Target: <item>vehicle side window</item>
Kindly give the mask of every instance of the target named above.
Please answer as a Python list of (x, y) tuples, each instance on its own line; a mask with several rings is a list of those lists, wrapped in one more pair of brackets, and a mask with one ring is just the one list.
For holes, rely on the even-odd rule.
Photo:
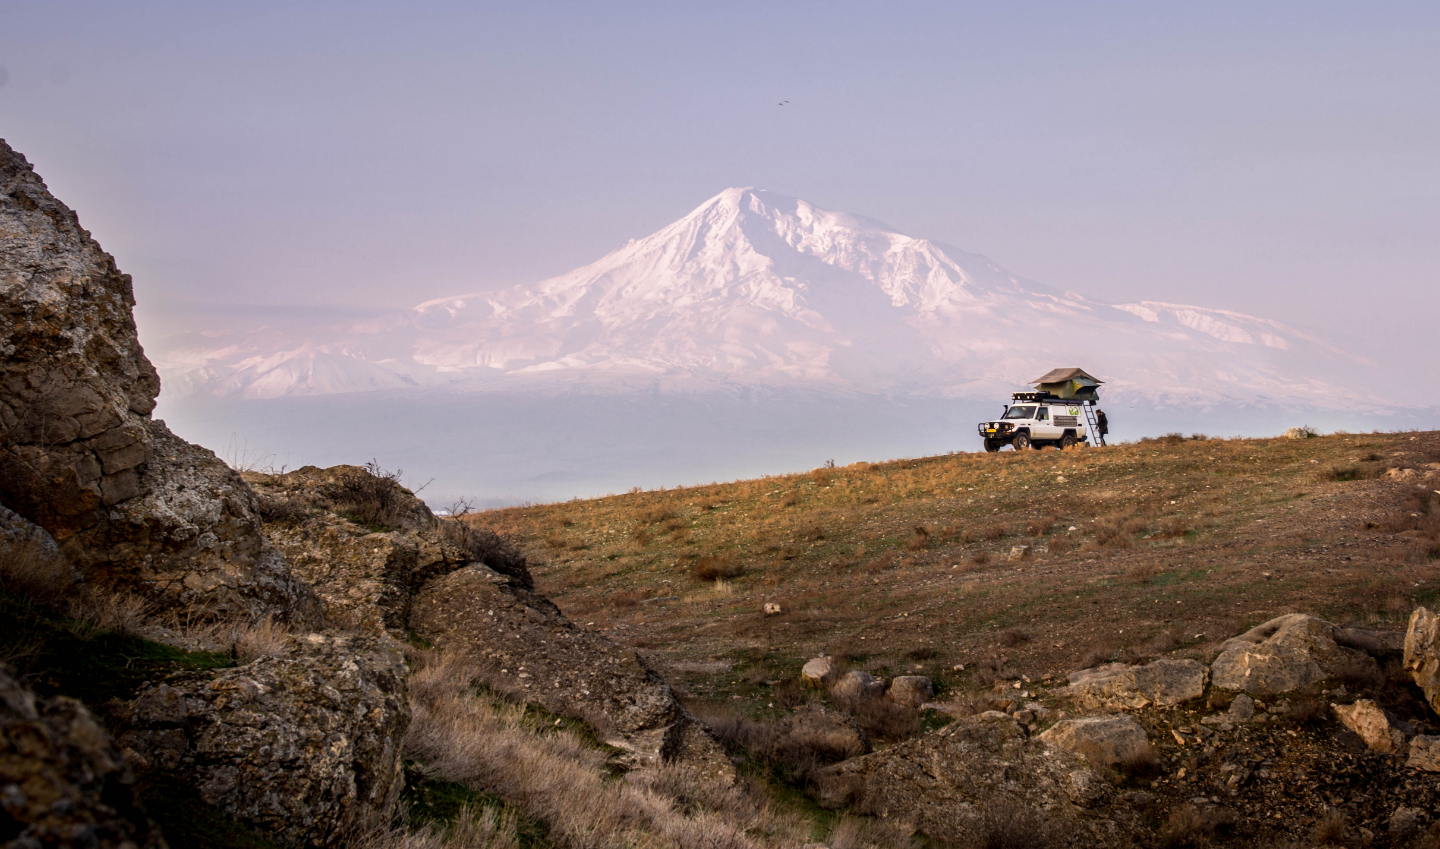
[(1048, 408), (1040, 407), (1035, 415), (1035, 420), (1040, 421), (1048, 421)]

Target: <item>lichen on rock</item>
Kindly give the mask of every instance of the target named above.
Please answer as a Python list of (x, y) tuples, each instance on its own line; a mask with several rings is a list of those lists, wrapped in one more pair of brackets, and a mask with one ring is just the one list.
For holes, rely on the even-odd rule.
[(7, 669), (0, 665), (0, 840), (7, 846), (98, 846), (164, 848), (164, 839), (136, 802), (131, 768), (99, 722), (79, 702), (62, 696), (41, 700), (12, 677)]
[(196, 787), (204, 802), (224, 811), (284, 846), (328, 846), (355, 821), (392, 812), (404, 783), (400, 745), (410, 718), (406, 693), (407, 669), (400, 648), (387, 637), (325, 634), (301, 636), (288, 651), (215, 674), (184, 673), (147, 688), (124, 708), (119, 741), (132, 764), (181, 774)]

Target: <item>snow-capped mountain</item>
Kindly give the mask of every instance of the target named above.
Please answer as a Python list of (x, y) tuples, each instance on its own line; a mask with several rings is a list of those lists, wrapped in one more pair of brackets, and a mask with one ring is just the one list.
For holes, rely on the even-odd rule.
[(999, 395), (1056, 366), (1079, 365), (1107, 380), (1109, 389), (1164, 404), (1291, 402), (1317, 406), (1386, 403), (1370, 365), (1283, 323), (1234, 312), (1161, 302), (1108, 304), (1020, 279), (981, 255), (901, 234), (879, 222), (755, 189), (728, 189), (674, 223), (577, 270), (531, 285), (433, 300), (405, 312), (289, 330), (275, 326), (171, 337), (153, 345), (167, 392), (265, 398), (456, 383), (509, 387), (561, 381), (598, 386), (640, 385), (800, 387), (940, 396)]

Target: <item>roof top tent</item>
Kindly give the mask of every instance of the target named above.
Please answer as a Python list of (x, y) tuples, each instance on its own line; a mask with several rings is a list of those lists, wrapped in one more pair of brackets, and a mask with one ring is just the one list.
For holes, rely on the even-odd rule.
[(1098, 401), (1098, 388), (1103, 382), (1077, 367), (1054, 369), (1032, 383), (1038, 391), (1046, 393), (1062, 399), (1088, 401)]

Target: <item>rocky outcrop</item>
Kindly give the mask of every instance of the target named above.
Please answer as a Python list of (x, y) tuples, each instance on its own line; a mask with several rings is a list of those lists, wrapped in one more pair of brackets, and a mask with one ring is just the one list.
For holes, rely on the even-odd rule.
[(89, 580), (141, 593), (159, 610), (182, 609), (192, 617), (263, 616), (312, 625), (318, 621), (318, 604), (261, 535), (255, 498), (239, 477), (208, 451), (184, 442), (151, 417), (160, 381), (139, 345), (131, 312), (134, 302), (130, 280), (80, 225), (75, 213), (54, 198), (24, 158), (0, 141), (0, 503), (48, 531)]
[(1076, 706), (1086, 710), (1140, 709), (1151, 705), (1172, 706), (1204, 694), (1207, 676), (1205, 666), (1195, 661), (1186, 659), (1164, 658), (1142, 666), (1113, 663), (1071, 673), (1069, 677), (1069, 686), (1058, 694), (1072, 698)]
[(1211, 680), (1216, 687), (1247, 692), (1256, 695), (1271, 695), (1295, 691), (1322, 680), (1343, 674), (1378, 675), (1378, 666), (1373, 658), (1363, 651), (1342, 646), (1336, 639), (1338, 632), (1349, 641), (1354, 641), (1355, 634), (1345, 634), (1333, 624), (1307, 614), (1295, 613), (1278, 617), (1226, 642), (1211, 667)]
[(1432, 708), (1440, 710), (1440, 617), (1424, 607), (1419, 607), (1411, 614), (1404, 644), (1404, 667), (1416, 684), (1421, 689)]
[(410, 625), (417, 635), (441, 649), (460, 652), (481, 668), (486, 685), (521, 700), (539, 705), (556, 714), (587, 720), (608, 743), (628, 752), (631, 764), (675, 760), (712, 774), (733, 778), (733, 767), (710, 732), (680, 704), (666, 682), (634, 652), (576, 627), (549, 600), (490, 568), (478, 563), (429, 582), (415, 599)]
[(919, 831), (941, 842), (963, 845), (987, 845), (990, 829), (1004, 829), (1013, 823), (1012, 834), (1033, 828), (1034, 845), (1075, 846), (1122, 845), (1137, 832), (1137, 824), (1125, 807), (1116, 805), (1112, 786), (1074, 753), (1027, 736), (1022, 727), (1002, 714), (959, 720), (938, 731), (823, 770), (818, 783), (822, 802), (832, 807), (852, 802), (881, 816), (911, 821)]
[(293, 572), (313, 586), (321, 601), (327, 621), (368, 629), (381, 627), (401, 632), (408, 626), (411, 602), (425, 582), (472, 563), (482, 563), (528, 589), (533, 583), (522, 554), (492, 532), (455, 520), (440, 522), (421, 500), (392, 477), (373, 467), (339, 466), (324, 469), (308, 466), (286, 474), (247, 473), (245, 479), (256, 489), (266, 521), (264, 534), (283, 553)]
[(409, 721), (405, 662), (397, 646), (387, 638), (312, 634), (297, 640), (288, 652), (214, 674), (186, 673), (149, 687), (123, 709), (120, 742), (128, 759), (141, 768), (158, 768), (181, 775), (197, 789), (204, 802), (226, 812), (286, 847), (330, 845), (356, 817), (385, 816), (393, 809), (404, 783), (400, 744)]
[(1125, 715), (1095, 716), (1062, 720), (1039, 735), (1039, 739), (1080, 755), (1096, 766), (1106, 766), (1124, 762), (1141, 756), (1151, 748), (1144, 729), (1133, 716)]
[(135, 801), (130, 767), (104, 729), (81, 703), (61, 696), (41, 701), (0, 666), (0, 843), (17, 847), (64, 846), (165, 847), (163, 838)]

